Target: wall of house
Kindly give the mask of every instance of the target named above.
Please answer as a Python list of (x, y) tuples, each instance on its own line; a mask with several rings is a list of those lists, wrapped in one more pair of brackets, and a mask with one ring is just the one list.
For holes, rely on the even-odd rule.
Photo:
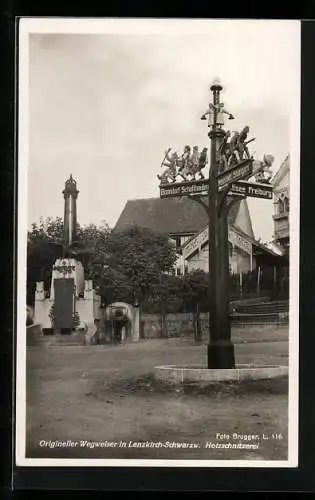
[(232, 247), (230, 255), (230, 271), (234, 274), (246, 273), (256, 268), (256, 260), (254, 256), (251, 257), (249, 254), (240, 249), (236, 247)]
[(234, 222), (233, 225), (241, 229), (244, 233), (253, 238), (254, 238), (254, 234), (251, 221), (250, 214), (246, 200), (242, 200), (240, 204), (239, 209)]
[(284, 243), (286, 247), (289, 243), (289, 213), (290, 191), (290, 180), (289, 157), (287, 157), (279, 169), (273, 181), (274, 201), (274, 213), (273, 217), (274, 221), (274, 238), (280, 245)]
[[(230, 268), (231, 273), (244, 273), (250, 271), (252, 265), (252, 269), (255, 269), (256, 265), (254, 256), (251, 263), (251, 259), (250, 255), (235, 247), (230, 250), (230, 256), (229, 260)], [(187, 268), (188, 272), (190, 272), (199, 269), (208, 272), (208, 245), (205, 245), (202, 249), (190, 258), (187, 262)]]

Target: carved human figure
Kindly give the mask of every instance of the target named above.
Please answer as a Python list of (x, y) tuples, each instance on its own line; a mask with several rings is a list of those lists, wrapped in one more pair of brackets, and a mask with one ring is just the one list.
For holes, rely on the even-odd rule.
[(246, 125), (239, 135), (237, 143), (237, 151), (239, 155), (240, 160), (244, 159), (244, 155), (245, 153), (247, 158), (251, 158), (247, 147), (247, 143), (246, 140), (248, 136), (249, 131), (249, 127), (247, 126)]
[(219, 171), (222, 172), (226, 169), (228, 168), (228, 161), (231, 155), (231, 151), (230, 146), (228, 139), (229, 139), (231, 134), (230, 131), (227, 131), (224, 136), (223, 140), (218, 149), (218, 151)]
[(199, 157), (199, 155), (198, 146), (194, 146), (193, 149), (193, 151), (191, 157), (191, 162), (193, 170), (198, 169)]
[(192, 165), (191, 158), (191, 148), (189, 145), (185, 145), (184, 151), (180, 161), (179, 164), (178, 174), (186, 181), (188, 177), (191, 173), (191, 163)]
[(203, 148), (199, 156), (198, 168), (198, 172), (200, 176), (200, 179), (204, 179), (205, 178), (203, 173), (202, 170), (206, 165), (208, 162), (207, 154), (208, 148), (204, 147), (206, 148)]
[(228, 166), (229, 168), (234, 161), (235, 163), (239, 161), (239, 155), (237, 150), (239, 137), (239, 133), (238, 132), (234, 132), (234, 133), (230, 140), (229, 145), (229, 151)]
[(203, 148), (203, 150), (199, 154), (198, 146), (194, 146), (192, 155), (191, 160), (191, 164), (189, 173), (191, 176), (191, 180), (196, 180), (198, 174), (200, 179), (204, 179), (204, 176), (202, 170), (206, 166), (207, 162), (207, 148)]
[(216, 124), (220, 127), (225, 124), (224, 123), (224, 119), (223, 115), (227, 114), (229, 119), (234, 119), (233, 115), (227, 111), (224, 107), (224, 103), (220, 103), (215, 105), (213, 103), (209, 103), (209, 107), (207, 111), (203, 114), (201, 118), (202, 120), (206, 120), (207, 115), (208, 117), (208, 126), (211, 127), (214, 125), (214, 116), (216, 111)]
[(166, 184), (170, 182), (175, 182), (177, 174), (178, 155), (177, 152), (173, 152), (170, 156), (171, 147), (165, 152), (165, 156), (163, 161), (162, 162), (161, 167), (166, 166), (167, 167), (165, 171), (160, 175), (158, 173), (157, 177), (161, 182), (161, 184)]
[(184, 164), (183, 166), (189, 162), (191, 154), (191, 147), (188, 145), (186, 145), (184, 149), (183, 155), (182, 156), (183, 164)]

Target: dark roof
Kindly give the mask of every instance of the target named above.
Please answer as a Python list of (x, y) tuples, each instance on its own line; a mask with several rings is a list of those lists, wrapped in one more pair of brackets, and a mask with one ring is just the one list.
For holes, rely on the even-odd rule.
[[(155, 198), (128, 200), (115, 226), (114, 230), (118, 232), (122, 231), (133, 225), (145, 228), (149, 228), (158, 233), (173, 234), (183, 234), (198, 233), (207, 223), (207, 215), (204, 208), (194, 200), (185, 196), (181, 198), (164, 198), (166, 199)], [(229, 214), (229, 225), (235, 221), (239, 207), (240, 201), (231, 207)]]

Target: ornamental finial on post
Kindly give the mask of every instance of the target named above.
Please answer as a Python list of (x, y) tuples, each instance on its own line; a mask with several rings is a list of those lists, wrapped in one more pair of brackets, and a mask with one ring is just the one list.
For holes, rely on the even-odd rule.
[(208, 127), (212, 129), (214, 126), (218, 126), (220, 129), (224, 124), (224, 115), (227, 115), (230, 120), (235, 118), (232, 114), (224, 108), (224, 103), (220, 103), (220, 92), (224, 89), (219, 78), (215, 78), (211, 84), (210, 89), (213, 93), (213, 102), (210, 102), (209, 105), (208, 110), (201, 116), (201, 120), (206, 120), (208, 115)]
[(210, 90), (215, 91), (215, 90), (220, 92), (221, 91), (223, 90), (223, 85), (222, 87), (221, 81), (219, 77), (215, 77), (210, 87)]

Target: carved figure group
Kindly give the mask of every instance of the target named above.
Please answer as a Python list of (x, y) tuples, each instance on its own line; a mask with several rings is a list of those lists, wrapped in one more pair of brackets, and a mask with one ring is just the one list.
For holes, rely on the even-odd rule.
[[(163, 173), (157, 175), (161, 185), (171, 183), (175, 183), (177, 179), (184, 181), (200, 180), (205, 178), (203, 171), (208, 162), (208, 149), (204, 147), (200, 153), (197, 145), (192, 148), (187, 144), (181, 156), (175, 151), (171, 152), (172, 148), (168, 148), (160, 167), (166, 167)], [(249, 131), (249, 127), (245, 126), (241, 132), (234, 132), (232, 136), (230, 131), (225, 132), (217, 152), (217, 158), (219, 165), (219, 173), (222, 173), (245, 160), (252, 160), (253, 158), (248, 149), (248, 144), (256, 139), (254, 138), (248, 139)], [(272, 155), (264, 155), (260, 170), (255, 173), (255, 181), (259, 183), (269, 183), (272, 176), (271, 168), (274, 158)]]
[(171, 147), (165, 152), (165, 156), (160, 167), (166, 166), (167, 167), (161, 175), (156, 175), (163, 185), (171, 182), (175, 182), (178, 176), (184, 181), (197, 180), (197, 176), (201, 179), (205, 178), (202, 171), (208, 162), (207, 153), (208, 149), (204, 147), (200, 153), (198, 146), (194, 146), (192, 152), (190, 146), (186, 145), (183, 153), (181, 156), (176, 152), (171, 153)]
[(226, 132), (218, 151), (219, 155), (219, 159), (220, 169), (221, 172), (230, 168), (244, 160), (252, 158), (248, 149), (248, 144), (254, 140), (254, 138), (247, 140), (249, 132), (249, 127), (245, 126), (241, 132), (234, 132), (231, 138), (231, 133), (228, 131)]

